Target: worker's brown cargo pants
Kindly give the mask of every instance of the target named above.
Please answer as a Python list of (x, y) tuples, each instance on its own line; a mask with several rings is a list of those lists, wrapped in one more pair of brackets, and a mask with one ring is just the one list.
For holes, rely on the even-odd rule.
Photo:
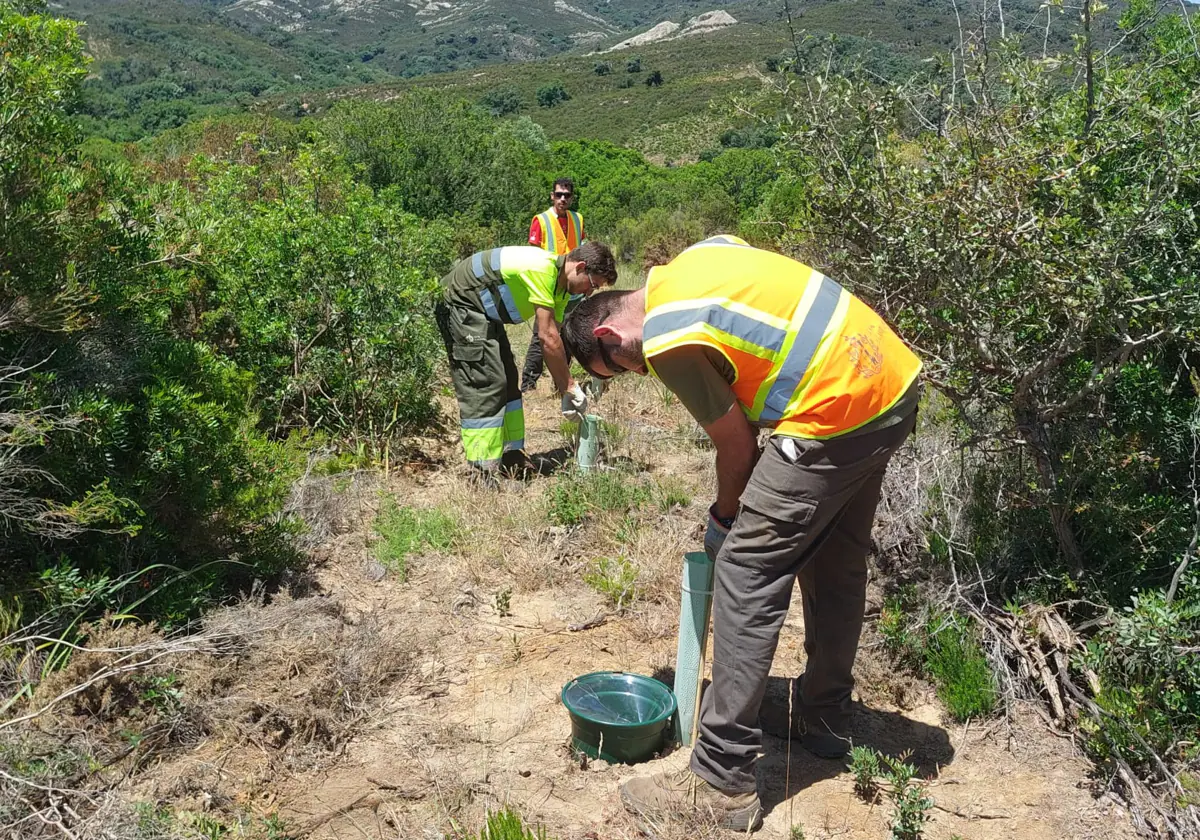
[(915, 412), (893, 426), (847, 438), (818, 441), (771, 437), (741, 498), (741, 509), (716, 561), (713, 612), (713, 680), (703, 699), (698, 736), (691, 760), (692, 771), (725, 792), (745, 792), (755, 790), (754, 764), (763, 747), (759, 711), (795, 580), (800, 580), (804, 615), (806, 664), (801, 691), (801, 713), (808, 728), (842, 735), (847, 729), (853, 679), (851, 674), (863, 620), (872, 524), (887, 463), (915, 426)]

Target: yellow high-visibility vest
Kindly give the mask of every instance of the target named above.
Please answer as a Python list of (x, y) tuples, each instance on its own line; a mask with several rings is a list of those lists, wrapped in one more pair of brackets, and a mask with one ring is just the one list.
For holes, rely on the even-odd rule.
[(573, 211), (567, 211), (567, 230), (563, 230), (556, 212), (552, 206), (538, 216), (543, 236), (542, 247), (546, 250), (557, 255), (567, 254), (579, 245), (583, 237), (583, 219), (580, 213)]
[(735, 371), (734, 392), (745, 415), (753, 424), (773, 428), (776, 434), (813, 439), (831, 438), (855, 430), (888, 411), (913, 383), (921, 370), (921, 362), (877, 313), (822, 273), (782, 255), (758, 249), (733, 236), (717, 236), (691, 246), (668, 264), (652, 269), (647, 280), (643, 348), (651, 372), (655, 356), (682, 345), (701, 345), (721, 351)]

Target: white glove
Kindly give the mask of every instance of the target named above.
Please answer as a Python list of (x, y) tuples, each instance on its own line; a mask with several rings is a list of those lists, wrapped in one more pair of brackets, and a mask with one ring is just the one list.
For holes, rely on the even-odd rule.
[(564, 416), (570, 419), (582, 419), (586, 411), (588, 403), (587, 398), (580, 386), (576, 382), (562, 397), (561, 409)]

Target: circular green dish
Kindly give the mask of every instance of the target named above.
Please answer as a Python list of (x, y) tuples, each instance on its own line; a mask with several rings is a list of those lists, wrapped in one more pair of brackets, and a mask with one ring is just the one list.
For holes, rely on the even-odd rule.
[(574, 678), (563, 687), (560, 697), (571, 718), (573, 748), (591, 757), (613, 762), (632, 764), (649, 759), (663, 747), (672, 717), (676, 710), (676, 700), (671, 690), (660, 681), (641, 675), (622, 672), (594, 672)]

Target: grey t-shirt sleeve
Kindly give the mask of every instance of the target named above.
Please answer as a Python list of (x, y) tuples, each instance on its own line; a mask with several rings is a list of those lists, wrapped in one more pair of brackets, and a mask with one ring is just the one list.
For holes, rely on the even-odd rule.
[(659, 380), (679, 398), (684, 406), (703, 427), (723, 417), (737, 401), (731, 386), (735, 376), (733, 366), (719, 351), (698, 345), (684, 345), (661, 354), (651, 361)]

